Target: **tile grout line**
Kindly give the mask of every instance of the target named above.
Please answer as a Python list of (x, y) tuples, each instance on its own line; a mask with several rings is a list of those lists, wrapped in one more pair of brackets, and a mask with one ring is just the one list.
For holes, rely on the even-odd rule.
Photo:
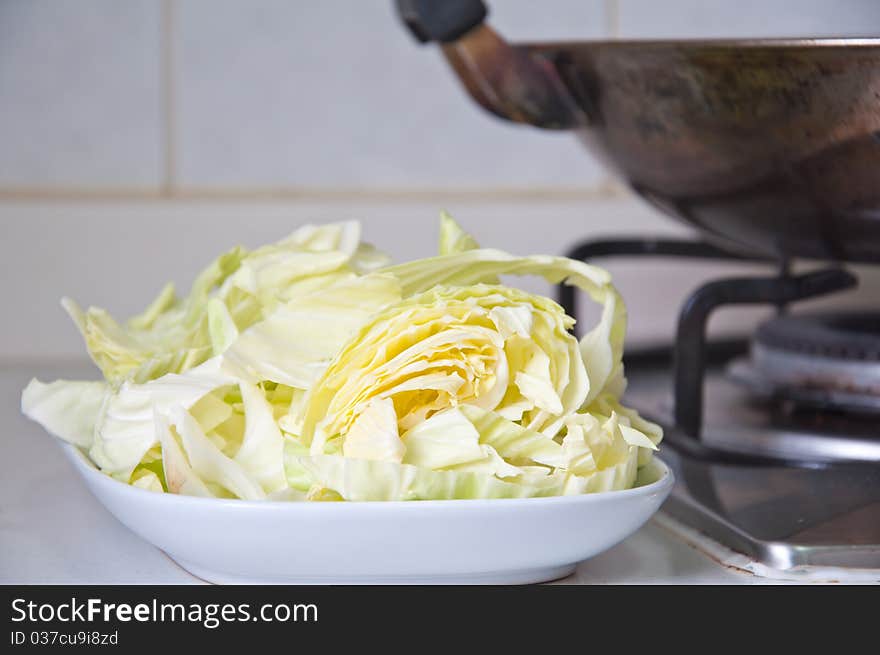
[(609, 180), (587, 187), (503, 187), (475, 189), (448, 187), (402, 188), (304, 187), (258, 188), (190, 188), (152, 189), (122, 188), (118, 189), (86, 188), (53, 189), (39, 188), (0, 188), (0, 202), (143, 202), (205, 201), (212, 202), (273, 201), (330, 202), (413, 202), (443, 199), (469, 201), (502, 202), (511, 200), (526, 201), (589, 201), (619, 198), (626, 195), (620, 185)]
[[(619, 20), (620, 14), (620, 8), (619, 3), (623, 0), (604, 0), (605, 31), (603, 38), (610, 40), (614, 40), (619, 38), (620, 30)], [(599, 187), (606, 188), (615, 189), (619, 192), (619, 183), (605, 169), (599, 182)]]
[(616, 40), (620, 35), (620, 8), (619, 3), (623, 0), (605, 0), (606, 26), (606, 36)]
[(174, 22), (173, 17), (174, 11), (173, 0), (162, 0), (161, 31), (160, 35), (161, 43), (161, 62), (162, 90), (161, 109), (163, 120), (162, 146), (163, 150), (163, 170), (161, 190), (161, 196), (170, 197), (174, 193), (176, 173), (175, 164), (174, 79)]

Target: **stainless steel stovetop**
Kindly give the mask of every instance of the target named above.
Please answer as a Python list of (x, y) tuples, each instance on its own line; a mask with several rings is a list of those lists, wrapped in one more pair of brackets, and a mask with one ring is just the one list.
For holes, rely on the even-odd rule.
[[(782, 454), (816, 462), (815, 467), (725, 465), (689, 458), (674, 447), (675, 437), (667, 438), (661, 457), (674, 468), (678, 482), (663, 511), (727, 546), (774, 569), (786, 570), (802, 566), (880, 568), (880, 422), (791, 411), (756, 401), (720, 367), (707, 375), (702, 440), (711, 446), (736, 452)], [(676, 431), (672, 417), (671, 375), (668, 367), (629, 365), (627, 403), (665, 427), (668, 437)], [(830, 463), (839, 457), (863, 462)]]

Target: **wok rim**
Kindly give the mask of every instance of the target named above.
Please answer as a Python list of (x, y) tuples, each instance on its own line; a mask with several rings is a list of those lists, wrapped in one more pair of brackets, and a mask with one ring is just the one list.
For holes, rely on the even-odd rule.
[(766, 48), (779, 49), (865, 48), (880, 48), (880, 36), (846, 37), (824, 36), (826, 37), (782, 37), (760, 38), (723, 38), (701, 39), (697, 38), (641, 39), (628, 39), (533, 41), (514, 42), (516, 46), (560, 49), (567, 48), (652, 49), (711, 48), (734, 50), (742, 50)]

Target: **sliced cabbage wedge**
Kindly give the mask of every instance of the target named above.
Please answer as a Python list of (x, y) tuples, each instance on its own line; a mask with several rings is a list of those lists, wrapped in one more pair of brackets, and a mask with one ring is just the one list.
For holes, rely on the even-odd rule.
[(553, 437), (561, 428), (564, 417), (582, 407), (589, 394), (589, 378), (576, 341), (567, 331), (572, 322), (557, 304), (545, 298), (507, 287), (480, 284), (467, 287), (437, 287), (409, 298), (380, 312), (335, 356), (308, 396), (302, 435), (307, 444), (314, 442), (315, 453), (320, 453), (327, 439), (347, 432), (367, 403), (374, 398), (392, 398), (401, 428), (404, 432), (429, 418), (434, 413), (463, 403), (519, 417), (525, 427)]
[(589, 385), (588, 400), (595, 398), (609, 385), (617, 385), (614, 390), (621, 391), (623, 346), (626, 328), (626, 312), (624, 303), (611, 283), (610, 276), (605, 270), (589, 264), (561, 257), (543, 256), (517, 257), (501, 251), (488, 249), (476, 249), (428, 258), (382, 269), (400, 279), (404, 296), (420, 293), (436, 286), (452, 286), (467, 288), (499, 275), (539, 275), (553, 284), (560, 283), (574, 286), (585, 292), (603, 308), (600, 322), (582, 338), (580, 345), (582, 357), (588, 373)]

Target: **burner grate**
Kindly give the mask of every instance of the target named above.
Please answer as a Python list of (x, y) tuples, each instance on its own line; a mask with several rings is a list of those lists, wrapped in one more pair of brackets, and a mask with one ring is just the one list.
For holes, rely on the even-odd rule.
[[(800, 275), (788, 274), (789, 261), (777, 261), (779, 272), (777, 276), (732, 278), (711, 281), (698, 288), (685, 302), (680, 313), (674, 349), (674, 435), (678, 448), (694, 459), (739, 465), (770, 466), (782, 464), (792, 466), (815, 467), (817, 462), (805, 462), (780, 456), (725, 451), (703, 443), (700, 438), (703, 418), (703, 389), (707, 363), (707, 323), (712, 312), (723, 306), (749, 304), (772, 304), (783, 310), (789, 302), (821, 296), (855, 286), (858, 281), (850, 272), (839, 268), (831, 268)], [(662, 239), (612, 239), (585, 242), (570, 250), (567, 256), (586, 261), (597, 257), (624, 256), (672, 257), (742, 261), (773, 262), (764, 258), (752, 258), (728, 252), (708, 243)], [(577, 297), (572, 287), (561, 283), (558, 294), (559, 302), (571, 316), (577, 316)]]

